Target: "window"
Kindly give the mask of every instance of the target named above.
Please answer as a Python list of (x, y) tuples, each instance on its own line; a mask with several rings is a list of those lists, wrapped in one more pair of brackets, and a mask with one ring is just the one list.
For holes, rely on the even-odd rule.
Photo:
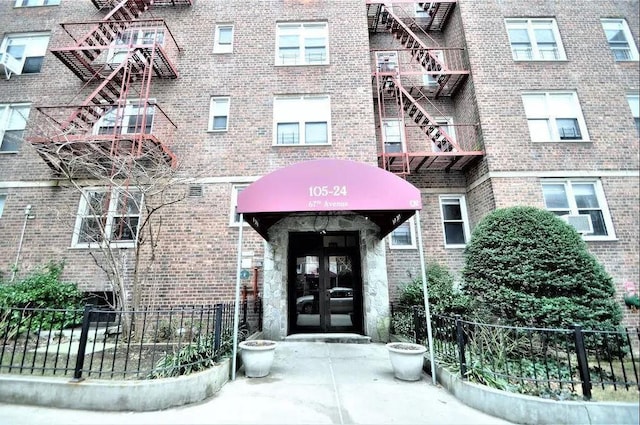
[(587, 141), (588, 137), (586, 130), (586, 126), (578, 100), (575, 92), (536, 92), (522, 94), (524, 106), (532, 141), (538, 142), (553, 141), (570, 141), (574, 140)]
[(464, 247), (468, 240), (470, 232), (468, 225), (467, 213), (465, 199), (464, 195), (441, 195), (439, 199), (442, 217), (444, 235), (445, 247)]
[(615, 61), (638, 61), (638, 51), (628, 26), (626, 20), (622, 19), (602, 19), (601, 21), (608, 42), (614, 57)]
[(396, 51), (377, 51), (376, 54), (377, 67), (379, 72), (396, 72), (398, 65), (398, 59)]
[(388, 239), (389, 243), (389, 247), (392, 249), (415, 249), (416, 247), (415, 228), (414, 217), (412, 217), (406, 221), (399, 226), (393, 231), (391, 233)]
[(16, 0), (15, 5), (15, 7), (21, 7), (42, 6), (58, 5), (60, 4), (60, 0)]
[(50, 37), (48, 33), (33, 33), (29, 34), (22, 34), (6, 35), (0, 47), (0, 70), (4, 70), (7, 79), (12, 74), (31, 74), (40, 72)]
[[(151, 46), (155, 44), (162, 46), (164, 42), (164, 30), (161, 28), (149, 28), (147, 29), (134, 29), (128, 30), (120, 34), (112, 44), (108, 52), (107, 61), (112, 64), (122, 63), (127, 57), (132, 50), (129, 46), (138, 45)], [(138, 53), (139, 59), (144, 62), (148, 60), (142, 53)]]
[[(428, 71), (439, 71), (443, 69), (444, 61), (444, 52), (441, 50), (429, 50), (429, 59), (426, 63), (425, 68)], [(423, 84), (431, 89), (436, 88), (440, 85), (439, 81), (442, 75), (436, 74), (423, 74)]]
[(224, 25), (216, 25), (215, 29), (214, 42), (214, 53), (231, 53), (233, 50), (233, 25), (226, 24)]
[(276, 65), (320, 65), (329, 63), (328, 44), (328, 27), (327, 23), (319, 22), (310, 22), (308, 23), (282, 23), (277, 25), (276, 36)]
[(117, 189), (110, 191), (103, 189), (90, 189), (83, 192), (80, 201), (72, 244), (76, 247), (94, 247), (101, 244), (108, 244), (129, 247), (134, 246), (137, 240), (141, 216), (141, 209), (143, 196), (140, 192), (128, 191)]
[[(98, 121), (94, 127), (94, 134), (106, 135), (113, 134), (129, 134), (138, 133), (151, 134), (154, 119), (155, 107), (151, 104), (142, 103), (138, 100), (127, 100), (124, 110), (115, 106), (102, 117)], [(154, 103), (155, 99), (150, 99), (149, 102)]]
[(382, 124), (385, 152), (388, 153), (395, 153), (404, 152), (404, 129), (401, 125), (401, 121), (396, 119), (385, 119)]
[(0, 152), (17, 152), (20, 147), (30, 110), (29, 104), (0, 104)]
[(211, 100), (209, 120), (209, 131), (228, 131), (228, 121), (230, 97), (212, 97)]
[(637, 95), (627, 95), (627, 100), (629, 104), (638, 134), (640, 135), (640, 96), (636, 94)]
[[(240, 215), (237, 211), (237, 206), (238, 196), (248, 185), (234, 185), (232, 188), (231, 211), (230, 222), (230, 226), (240, 226)], [(247, 225), (249, 224), (243, 221), (242, 225)]]
[[(447, 134), (451, 140), (455, 142), (455, 128), (453, 125), (453, 119), (450, 117), (436, 117), (434, 119), (440, 131)], [(431, 146), (433, 152), (443, 152), (443, 146), (444, 136), (442, 135), (432, 140)], [(449, 147), (447, 142), (444, 145), (445, 151)], [(455, 148), (451, 147), (450, 151), (455, 151)]]
[(329, 144), (330, 138), (330, 96), (318, 95), (320, 96), (297, 96), (275, 97), (274, 102), (274, 123), (275, 145), (314, 145)]
[(555, 19), (506, 19), (506, 25), (511, 46), (513, 59), (526, 61), (537, 60), (565, 60), (566, 58)]
[(547, 180), (542, 183), (543, 195), (546, 209), (561, 217), (564, 216), (589, 215), (593, 229), (593, 233), (586, 233), (585, 236), (594, 238), (607, 239), (614, 238), (612, 222), (609, 214), (601, 184), (599, 180), (585, 180), (576, 179), (572, 180)]
[(6, 201), (7, 195), (5, 194), (0, 194), (0, 218), (1, 218), (3, 213), (4, 207)]

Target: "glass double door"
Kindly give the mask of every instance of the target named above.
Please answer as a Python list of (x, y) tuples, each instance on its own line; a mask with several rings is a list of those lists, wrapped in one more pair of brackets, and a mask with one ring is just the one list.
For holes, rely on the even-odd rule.
[(290, 333), (321, 332), (362, 332), (362, 287), (360, 269), (360, 259), (357, 244), (357, 233), (346, 233), (322, 235), (314, 234), (301, 234), (291, 233), (290, 238), (289, 273), (289, 297)]

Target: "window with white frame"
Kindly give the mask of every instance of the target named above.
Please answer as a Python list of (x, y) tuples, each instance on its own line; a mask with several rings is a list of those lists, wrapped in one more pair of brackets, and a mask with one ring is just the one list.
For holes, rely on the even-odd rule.
[(526, 61), (537, 60), (565, 60), (566, 58), (557, 25), (556, 20), (547, 18), (548, 19), (506, 19), (506, 25), (511, 46), (513, 59)]
[[(237, 211), (238, 195), (248, 186), (243, 184), (237, 184), (232, 187), (231, 205), (230, 226), (238, 226), (241, 224), (240, 219), (240, 215)], [(243, 221), (242, 225), (247, 225), (249, 224)]]
[(307, 96), (283, 96), (274, 98), (274, 125), (275, 145), (321, 145), (330, 144), (330, 116), (331, 112), (329, 95), (309, 95)]
[(228, 131), (228, 122), (230, 102), (230, 98), (225, 96), (215, 96), (211, 98), (209, 121), (209, 131)]
[(21, 7), (42, 6), (55, 6), (60, 4), (60, 0), (16, 0), (16, 7)]
[[(160, 46), (164, 44), (164, 28), (150, 28), (141, 29), (137, 28), (125, 31), (116, 37), (107, 54), (107, 62), (114, 64), (123, 62), (131, 51), (131, 46), (152, 46), (156, 44)], [(140, 60), (145, 61), (148, 59), (140, 55)]]
[(234, 26), (231, 24), (217, 24), (215, 28), (214, 41), (214, 53), (231, 53), (233, 50), (233, 36)]
[(609, 239), (614, 238), (613, 226), (600, 180), (586, 179), (573, 179), (559, 180), (549, 179), (542, 182), (543, 195), (546, 209), (567, 220), (576, 216), (588, 216), (591, 223), (592, 232), (583, 232), (587, 238), (602, 239)]
[(633, 116), (636, 128), (640, 136), (640, 97), (637, 93), (632, 95), (627, 95), (627, 100)]
[(609, 45), (614, 57), (615, 61), (638, 61), (638, 50), (627, 23), (625, 19), (602, 19), (601, 22)]
[(458, 247), (464, 247), (468, 241), (470, 233), (467, 214), (466, 204), (464, 195), (441, 195), (439, 198), (443, 227), (445, 246), (453, 248)]
[(50, 35), (49, 33), (26, 33), (22, 34), (9, 34), (4, 37), (0, 50), (0, 70), (4, 70), (5, 75), (9, 77), (12, 73), (17, 75), (39, 73), (46, 53)]
[[(431, 59), (427, 62), (425, 69), (428, 71), (438, 71), (443, 68), (444, 62), (444, 52), (441, 50), (429, 50), (430, 57), (438, 59), (437, 60)], [(433, 88), (439, 86), (440, 74), (423, 74), (423, 83), (425, 86)], [(440, 63), (436, 62), (439, 61)]]
[[(440, 130), (448, 135), (451, 140), (455, 142), (455, 128), (453, 125), (453, 118), (449, 117), (436, 117), (434, 119)], [(438, 139), (441, 144), (443, 137), (439, 137), (437, 140), (432, 140), (431, 146), (433, 152), (443, 152), (442, 144), (438, 145)]]
[(17, 152), (22, 142), (26, 125), (30, 110), (30, 104), (0, 104), (0, 152)]
[(401, 120), (395, 119), (384, 119), (382, 124), (385, 152), (388, 153), (395, 153), (404, 152), (404, 129)]
[(275, 65), (320, 65), (329, 63), (328, 38), (328, 24), (325, 22), (293, 22), (289, 23), (281, 23), (277, 24), (276, 35), (276, 54)]
[(121, 189), (108, 190), (102, 188), (98, 189), (88, 189), (82, 192), (78, 210), (72, 244), (76, 247), (94, 247), (104, 244), (115, 245), (123, 247), (132, 247), (136, 243), (141, 222), (141, 215), (143, 196), (140, 192)]
[(1, 194), (0, 192), (0, 217), (2, 217), (3, 211), (7, 196), (6, 194)]
[(98, 121), (94, 127), (94, 134), (106, 135), (111, 134), (132, 134), (136, 133), (151, 134), (152, 130), (155, 112), (155, 99), (151, 99), (147, 102), (143, 102), (137, 100), (127, 100), (125, 107), (113, 107), (104, 115)]
[(392, 249), (416, 249), (415, 224), (414, 217), (412, 217), (392, 231), (388, 238), (389, 246)]
[(538, 142), (553, 141), (588, 141), (588, 136), (583, 115), (575, 92), (531, 92), (522, 94), (523, 103), (532, 141)]
[(16, 0), (15, 5), (15, 7), (23, 7), (42, 6), (60, 5), (60, 0)]

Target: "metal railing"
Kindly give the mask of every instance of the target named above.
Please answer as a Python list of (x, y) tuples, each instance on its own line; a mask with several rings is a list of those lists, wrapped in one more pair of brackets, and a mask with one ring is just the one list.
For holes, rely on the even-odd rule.
[[(520, 327), (487, 324), (464, 320), (462, 318), (432, 315), (432, 327), (434, 351), (437, 362), (460, 374), (464, 378), (505, 390), (535, 395), (563, 396), (562, 393), (580, 395), (586, 400), (591, 400), (594, 390), (611, 391), (640, 391), (640, 364), (637, 351), (637, 342), (640, 337), (639, 328), (627, 328), (616, 331), (598, 330), (583, 330), (578, 324), (571, 329), (555, 329)], [(427, 344), (426, 322), (423, 310), (417, 308), (413, 310), (415, 338), (416, 343)]]
[[(83, 310), (62, 310), (26, 308), (20, 309), (8, 308), (0, 309), (0, 373), (71, 377), (77, 380), (87, 377), (102, 379), (147, 379), (159, 377), (180, 375), (212, 366), (220, 357), (230, 353), (232, 347), (234, 303), (166, 309), (146, 309), (139, 311), (111, 311), (88, 306)], [(240, 340), (246, 335), (247, 323), (242, 321)], [(240, 318), (247, 317), (242, 311)]]

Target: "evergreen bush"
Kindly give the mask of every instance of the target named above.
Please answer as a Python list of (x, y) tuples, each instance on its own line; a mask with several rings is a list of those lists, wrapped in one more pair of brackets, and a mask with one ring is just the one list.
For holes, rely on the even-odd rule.
[(574, 228), (549, 211), (530, 207), (512, 207), (497, 210), (488, 215), (476, 226), (471, 239), (465, 250), (464, 289), (473, 299), (473, 308), (476, 318), (487, 323), (499, 322), (519, 326), (567, 328), (579, 323), (586, 329), (614, 329), (621, 323), (621, 310), (614, 298), (615, 291), (612, 279), (587, 248), (586, 244)]

